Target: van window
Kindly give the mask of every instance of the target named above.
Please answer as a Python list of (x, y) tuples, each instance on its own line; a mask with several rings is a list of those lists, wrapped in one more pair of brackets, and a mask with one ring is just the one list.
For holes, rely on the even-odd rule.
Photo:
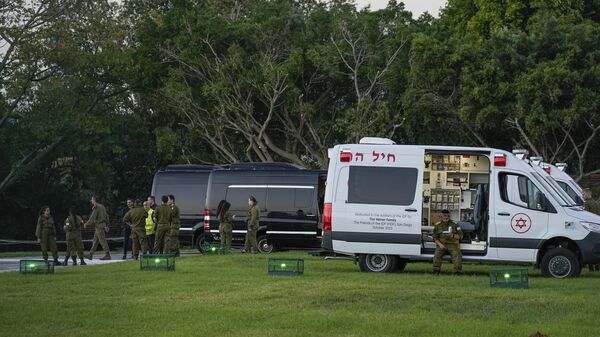
[(503, 172), (499, 174), (499, 180), (501, 199), (505, 202), (510, 203), (525, 208), (534, 210), (555, 212), (555, 211), (551, 204), (547, 201), (546, 197), (533, 182), (528, 177), (517, 174)]
[(266, 207), (266, 188), (258, 188), (254, 187), (250, 188), (246, 187), (229, 187), (227, 191), (226, 200), (231, 203), (230, 211), (248, 211), (248, 199), (251, 195), (255, 197), (258, 203), (259, 208), (263, 211)]
[(314, 189), (295, 189), (295, 208), (299, 210), (301, 209), (305, 211), (309, 209), (311, 205)]
[(391, 205), (400, 205), (405, 206), (412, 205), (415, 197), (417, 181), (418, 170), (414, 168), (381, 167), (351, 166), (349, 171), (348, 190), (348, 203), (374, 204)]
[(560, 181), (557, 180), (556, 182), (572, 199), (579, 205), (583, 205), (584, 203), (579, 193), (578, 193), (567, 184), (567, 183)]

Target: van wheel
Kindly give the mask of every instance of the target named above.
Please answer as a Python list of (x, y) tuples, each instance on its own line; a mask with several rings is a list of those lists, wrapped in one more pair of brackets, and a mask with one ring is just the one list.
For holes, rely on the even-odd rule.
[(543, 256), (541, 263), (542, 274), (546, 277), (561, 278), (570, 278), (577, 277), (580, 273), (581, 267), (576, 255), (571, 251), (565, 248), (558, 247), (550, 250)]
[(381, 254), (361, 254), (359, 257), (359, 266), (361, 271), (366, 272), (390, 272), (394, 271), (397, 267), (397, 256)]
[(204, 253), (203, 246), (206, 244), (204, 234), (200, 234), (196, 239), (195, 247), (202, 253)]
[(267, 236), (265, 235), (260, 235), (257, 240), (258, 250), (262, 253), (270, 253), (274, 251), (275, 249), (274, 245), (267, 242)]

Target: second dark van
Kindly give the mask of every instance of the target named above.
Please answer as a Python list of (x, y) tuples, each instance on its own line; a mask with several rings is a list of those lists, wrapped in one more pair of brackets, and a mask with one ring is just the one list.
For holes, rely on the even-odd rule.
[(242, 164), (233, 164), (227, 169), (220, 169), (212, 171), (208, 180), (204, 218), (204, 227), (205, 239), (208, 243), (220, 241), (216, 208), (221, 200), (227, 200), (231, 205), (230, 211), (234, 221), (232, 240), (234, 246), (243, 246), (247, 229), (246, 221), (249, 195), (255, 196), (261, 211), (260, 218), (260, 225), (257, 237), (259, 251), (267, 253), (280, 248), (319, 248), (321, 240), (321, 218), (325, 188), (326, 170), (307, 170), (292, 165), (273, 163), (244, 163)]

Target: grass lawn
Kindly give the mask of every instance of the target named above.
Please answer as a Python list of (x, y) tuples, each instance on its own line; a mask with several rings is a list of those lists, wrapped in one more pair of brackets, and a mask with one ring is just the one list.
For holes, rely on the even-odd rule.
[[(409, 264), (404, 273), (384, 274), (361, 273), (352, 262), (343, 260), (325, 260), (302, 253), (289, 252), (266, 255), (197, 256), (178, 258), (175, 272), (141, 272), (135, 261), (99, 266), (58, 267), (54, 275), (22, 275), (13, 272), (0, 274), (0, 336), (303, 336), (528, 336), (538, 330), (550, 336), (600, 336), (600, 326), (595, 320), (600, 318), (600, 273), (589, 273), (586, 269), (578, 279), (560, 280), (542, 278), (537, 270), (530, 269), (530, 290), (490, 289), (487, 271), (498, 266), (465, 264), (464, 269), (468, 275), (461, 276), (443, 275), (436, 277), (430, 275), (431, 265), (426, 263)], [(267, 276), (267, 261), (268, 257), (299, 257), (305, 259), (305, 275), (297, 277)], [(452, 267), (446, 262), (443, 267), (447, 273)]]

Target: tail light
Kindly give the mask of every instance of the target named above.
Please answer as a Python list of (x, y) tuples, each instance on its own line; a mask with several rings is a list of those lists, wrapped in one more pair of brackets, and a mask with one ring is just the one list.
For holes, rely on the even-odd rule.
[(210, 230), (210, 218), (211, 214), (210, 210), (206, 209), (205, 208), (204, 215), (204, 229), (205, 233), (208, 233)]
[(330, 203), (326, 203), (324, 204), (323, 223), (323, 231), (331, 231), (332, 229), (332, 224), (331, 226), (332, 218), (332, 204)]

